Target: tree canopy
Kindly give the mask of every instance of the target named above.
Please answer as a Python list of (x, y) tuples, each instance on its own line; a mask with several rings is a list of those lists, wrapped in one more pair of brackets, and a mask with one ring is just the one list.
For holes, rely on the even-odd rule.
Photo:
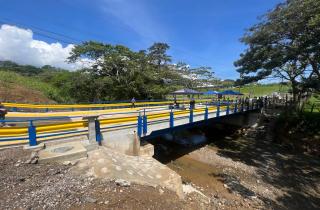
[(249, 47), (240, 55), (240, 59), (235, 62), (235, 66), (239, 68), (237, 70), (240, 74), (242, 79), (237, 82), (243, 84), (263, 79), (270, 76), (279, 77), (283, 79), (288, 80), (293, 84), (293, 91), (298, 91), (298, 86), (303, 87), (305, 83), (312, 84), (320, 79), (320, 26), (320, 1), (316, 0), (288, 0), (282, 3), (262, 17), (261, 21), (247, 30), (241, 41)]
[[(192, 74), (197, 75), (197, 82), (198, 86), (202, 82), (210, 82), (213, 77), (212, 69), (207, 67), (202, 67), (195, 69), (189, 69), (185, 72), (177, 65), (170, 64), (172, 58), (166, 53), (170, 46), (165, 43), (154, 43), (147, 51), (143, 50), (136, 52), (122, 45), (114, 45), (106, 44), (90, 41), (77, 46), (73, 50), (69, 58), (69, 62), (75, 62), (84, 59), (90, 61), (91, 65), (79, 72), (77, 80), (85, 80), (84, 84), (78, 85), (77, 90), (79, 94), (88, 97), (86, 93), (90, 91), (90, 100), (94, 101), (101, 100), (116, 100), (129, 99), (133, 97), (144, 99), (149, 98), (162, 98), (170, 92), (179, 88), (192, 86), (195, 87), (195, 79), (190, 76)], [(80, 93), (84, 90), (84, 94)]]

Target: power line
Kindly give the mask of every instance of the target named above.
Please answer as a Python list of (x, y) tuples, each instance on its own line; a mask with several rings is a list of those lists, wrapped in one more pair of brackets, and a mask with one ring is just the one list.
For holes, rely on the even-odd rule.
[[(0, 23), (14, 25), (27, 29), (32, 29), (33, 33), (46, 38), (66, 44), (72, 44), (76, 45), (82, 42), (84, 42), (84, 40), (83, 40), (59, 33), (36, 26), (30, 24), (26, 24), (21, 22), (11, 20), (11, 19), (0, 17)], [(202, 60), (207, 62), (208, 59), (203, 57), (196, 54), (193, 54), (183, 49), (182, 49), (175, 47), (171, 47), (172, 50), (178, 52), (176, 51), (181, 52), (201, 59)], [(193, 62), (194, 65), (199, 66), (208, 66), (206, 65), (200, 65), (196, 63)], [(174, 59), (178, 61), (180, 59)]]
[(48, 38), (52, 40), (59, 41), (66, 44), (76, 44), (83, 41), (72, 37), (55, 32), (40, 28), (40, 27), (35, 26), (31, 25), (27, 25), (23, 23), (10, 20), (9, 19), (0, 17), (0, 22), (4, 24), (7, 24), (19, 26), (19, 27), (27, 29), (32, 29), (32, 32), (40, 36)]

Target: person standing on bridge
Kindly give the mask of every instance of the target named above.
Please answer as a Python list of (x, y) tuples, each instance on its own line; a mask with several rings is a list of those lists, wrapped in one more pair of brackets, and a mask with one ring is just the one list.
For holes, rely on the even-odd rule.
[[(7, 111), (1, 102), (0, 103), (0, 120), (5, 120), (5, 116), (7, 113)], [(0, 123), (3, 127), (5, 124), (5, 122), (2, 122)]]
[(135, 105), (136, 101), (134, 96), (131, 101), (131, 107), (134, 108), (135, 108)]
[(194, 109), (195, 107), (195, 99), (192, 97), (190, 101), (190, 109)]

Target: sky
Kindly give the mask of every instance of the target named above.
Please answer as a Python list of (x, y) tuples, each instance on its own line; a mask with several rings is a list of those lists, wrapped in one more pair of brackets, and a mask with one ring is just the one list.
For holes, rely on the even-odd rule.
[(146, 49), (155, 42), (167, 42), (171, 47), (168, 53), (172, 56), (174, 63), (181, 61), (187, 63), (193, 67), (210, 66), (218, 78), (225, 79), (235, 79), (239, 77), (233, 64), (246, 47), (239, 40), (248, 28), (259, 21), (258, 18), (282, 1), (278, 0), (139, 0), (23, 0), (0, 0), (0, 60), (11, 60), (23, 64), (41, 66), (46, 64), (72, 70), (82, 67), (85, 62), (79, 62), (75, 64), (69, 64), (65, 62), (74, 45), (89, 40), (94, 40), (107, 43), (125, 45), (134, 50)]

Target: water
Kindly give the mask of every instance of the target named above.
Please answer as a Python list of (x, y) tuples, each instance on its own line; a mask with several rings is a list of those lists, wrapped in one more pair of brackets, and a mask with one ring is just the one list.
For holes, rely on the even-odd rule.
[(231, 137), (238, 128), (228, 126), (228, 128), (218, 124), (213, 126), (197, 128), (173, 134), (168, 134), (160, 138), (151, 140), (151, 142), (155, 147), (155, 153), (154, 158), (166, 165), (180, 175), (184, 183), (192, 183), (202, 188), (204, 192), (215, 193), (221, 193), (228, 194), (228, 193), (224, 186), (220, 176), (221, 172), (221, 168), (215, 168), (211, 165), (197, 160), (189, 156), (188, 153), (209, 145), (209, 148), (216, 152), (217, 148), (215, 145), (221, 146), (226, 138), (235, 138), (235, 136)]

